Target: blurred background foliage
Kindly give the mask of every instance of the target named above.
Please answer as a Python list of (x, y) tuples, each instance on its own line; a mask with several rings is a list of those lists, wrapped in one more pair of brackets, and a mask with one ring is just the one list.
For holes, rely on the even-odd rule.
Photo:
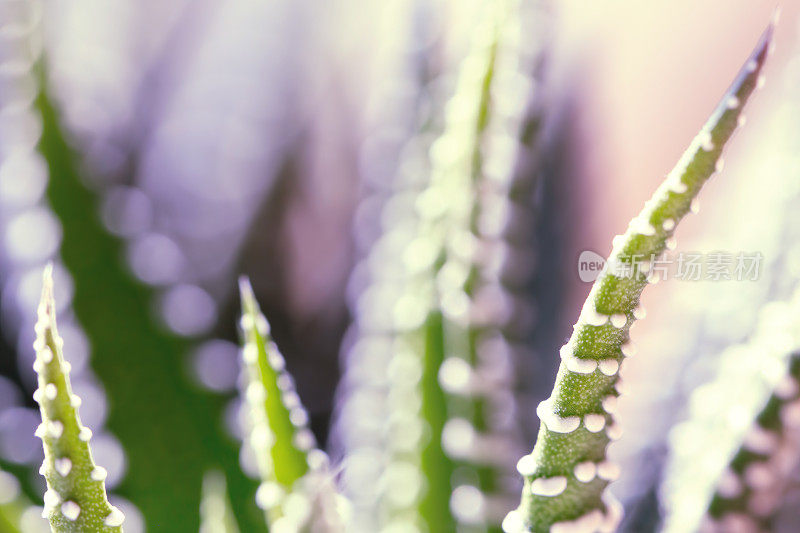
[[(428, 148), (445, 126), (442, 112), (482, 14), (479, 0), (299, 1), (77, 0), (70, 2), (1, 0), (0, 23), (13, 29), (0, 32), (0, 447), (0, 466), (19, 477), (28, 500), (41, 502), (41, 444), (32, 436), (39, 419), (33, 400), (33, 326), (41, 265), (55, 257), (60, 319), (84, 422), (95, 430), (96, 461), (108, 469), (112, 501), (127, 514), (126, 532), (160, 531), (168, 519), (190, 532), (199, 529), (202, 479), (207, 467), (222, 469), (241, 531), (263, 530), (253, 496), (254, 461), (239, 449), (236, 276), (249, 275), (321, 444), (327, 442), (344, 357), (339, 357), (362, 282), (357, 268), (380, 236), (379, 211), (403, 175), (412, 189), (426, 186)], [(616, 2), (601, 9), (575, 0), (544, 11), (524, 39), (546, 41), (530, 128), (510, 155), (519, 178), (514, 200), (522, 208), (525, 244), (530, 252), (521, 262), (532, 277), (517, 293), (530, 309), (528, 328), (514, 340), (516, 417), (524, 448), (532, 445), (538, 425), (534, 407), (549, 394), (562, 343), (590, 286), (577, 278), (577, 255), (588, 248), (605, 255), (611, 235), (618, 234), (674, 161), (729, 82), (773, 8), (771, 2), (694, 2)], [(636, 401), (621, 404), (623, 427), (636, 437), (615, 449), (627, 473), (615, 486), (634, 532), (658, 522), (657, 489), (668, 448), (663, 435), (688, 413), (689, 390), (712, 379), (725, 346), (747, 339), (763, 302), (789, 299), (800, 261), (793, 221), (797, 208), (796, 112), (800, 107), (800, 63), (794, 58), (798, 7), (787, 6), (768, 83), (733, 148), (723, 186), (712, 182), (706, 198), (712, 209), (680, 231), (682, 249), (763, 252), (767, 264), (758, 283), (662, 283), (646, 297), (656, 309), (634, 334), (641, 356), (630, 369)], [(34, 38), (11, 30), (30, 23)], [(43, 56), (36, 69), (19, 69)]]

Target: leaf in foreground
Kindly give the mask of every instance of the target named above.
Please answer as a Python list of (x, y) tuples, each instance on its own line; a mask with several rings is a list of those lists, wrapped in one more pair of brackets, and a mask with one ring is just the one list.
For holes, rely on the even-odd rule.
[(42, 439), (45, 457), (41, 472), (46, 479), (48, 489), (44, 496), (45, 507), (42, 515), (48, 519), (54, 532), (122, 532), (123, 514), (108, 502), (104, 483), (106, 476), (105, 469), (95, 464), (89, 444), (92, 434), (90, 429), (82, 425), (78, 413), (80, 398), (72, 392), (69, 377), (70, 364), (64, 359), (62, 351), (63, 341), (57, 332), (53, 291), (52, 265), (48, 265), (44, 273), (42, 297), (39, 306), (34, 347), (37, 353), (34, 367), (38, 376), (38, 387), (33, 396), (39, 404), (43, 422), (36, 431), (36, 435)]
[(607, 269), (594, 283), (569, 341), (560, 351), (562, 360), (551, 397), (538, 405), (537, 414), (542, 422), (536, 444), (531, 454), (520, 459), (517, 466), (525, 481), (520, 506), (506, 517), (502, 526), (506, 532), (613, 531), (621, 518), (622, 508), (605, 489), (618, 476), (620, 468), (607, 459), (606, 448), (611, 441), (620, 437), (620, 429), (613, 416), (620, 388), (619, 369), (623, 359), (634, 352), (629, 337), (629, 327), (644, 314), (639, 305), (639, 297), (645, 286), (659, 280), (652, 266), (665, 250), (679, 222), (690, 210), (703, 185), (721, 166), (721, 151), (739, 124), (742, 107), (755, 89), (768, 52), (772, 31), (770, 26), (729, 90), (676, 166), (623, 235), (615, 238)]
[(43, 124), (38, 148), (47, 163), (50, 176), (46, 196), (62, 227), (61, 259), (74, 280), (73, 311), (92, 348), (90, 362), (93, 371), (105, 387), (110, 408), (106, 426), (123, 444), (126, 456), (127, 474), (115, 491), (137, 505), (148, 527), (170, 523), (170, 533), (195, 533), (199, 527), (199, 509), (203, 473), (216, 467), (225, 473), (230, 501), (241, 529), (255, 533), (266, 531), (260, 511), (251, 499), (256, 485), (241, 472), (236, 445), (220, 431), (225, 398), (205, 393), (188, 381), (185, 370), (185, 356), (192, 346), (192, 340), (168, 332), (154, 317), (152, 311), (157, 292), (132, 278), (124, 260), (124, 243), (108, 231), (99, 217), (100, 197), (82, 178), (80, 157), (72, 147), (46, 83), (47, 63), (40, 63), (41, 89), (35, 104)]

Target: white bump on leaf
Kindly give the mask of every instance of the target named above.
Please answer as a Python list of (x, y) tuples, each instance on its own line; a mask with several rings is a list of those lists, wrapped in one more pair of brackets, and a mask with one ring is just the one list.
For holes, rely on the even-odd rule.
[(530, 487), (531, 493), (535, 495), (551, 497), (557, 496), (563, 492), (567, 486), (567, 478), (563, 476), (555, 476), (557, 477), (545, 478), (537, 478), (532, 481)]
[(118, 527), (122, 525), (124, 521), (125, 517), (123, 513), (117, 508), (112, 508), (111, 512), (105, 517), (104, 521), (104, 525), (111, 527)]
[(62, 422), (55, 420), (57, 421), (50, 421), (47, 426), (47, 431), (50, 436), (54, 438), (60, 438), (63, 433), (64, 427)]
[(256, 504), (262, 509), (270, 509), (278, 505), (285, 495), (285, 492), (279, 484), (270, 481), (266, 481), (260, 484), (256, 492)]
[(59, 495), (56, 491), (52, 489), (48, 489), (44, 494), (43, 499), (45, 508), (52, 508), (57, 507), (61, 503), (61, 499)]
[(627, 323), (627, 318), (625, 314), (618, 313), (620, 314), (615, 314), (611, 315), (610, 320), (612, 325), (616, 328), (623, 328)]
[(37, 353), (38, 358), (42, 360), (45, 363), (50, 363), (53, 359), (53, 353), (50, 348), (45, 346), (40, 350)]
[(44, 387), (44, 396), (49, 400), (55, 400), (57, 396), (57, 388), (55, 384), (49, 383)]
[(622, 435), (622, 429), (620, 425), (616, 423), (612, 423), (606, 427), (606, 435), (612, 440), (618, 440)]
[(502, 529), (504, 533), (523, 533), (528, 531), (521, 513), (517, 510), (513, 510), (507, 514), (502, 523)]
[(577, 464), (574, 469), (574, 474), (576, 478), (579, 482), (587, 483), (591, 481), (596, 477), (597, 469), (597, 465), (590, 461), (585, 461)]
[(605, 397), (602, 401), (602, 406), (605, 411), (610, 414), (613, 414), (616, 410), (618, 402), (618, 398), (614, 395), (610, 395)]
[(584, 416), (584, 425), (589, 432), (596, 433), (602, 430), (605, 426), (606, 421), (605, 416), (600, 414), (591, 413)]
[(598, 365), (599, 369), (604, 375), (608, 376), (612, 376), (616, 374), (619, 369), (619, 362), (614, 359), (606, 359), (600, 361)]
[(244, 346), (242, 353), (244, 361), (249, 364), (254, 364), (257, 362), (258, 354), (258, 350), (255, 344), (249, 343)]
[(90, 476), (92, 480), (100, 482), (105, 480), (108, 475), (106, 469), (100, 466), (95, 466), (91, 472)]
[(549, 431), (559, 433), (570, 433), (574, 431), (579, 427), (581, 419), (577, 416), (561, 417), (553, 412), (551, 404), (547, 401), (542, 401), (537, 407), (536, 413), (542, 422)]
[(616, 480), (620, 474), (620, 468), (617, 464), (610, 461), (604, 461), (597, 464), (597, 476), (603, 479), (610, 481)]
[(78, 435), (79, 440), (83, 441), (84, 442), (88, 442), (91, 438), (93, 434), (90, 428), (86, 427), (81, 427), (81, 428)]
[(741, 495), (743, 488), (741, 480), (737, 474), (728, 468), (723, 473), (720, 477), (717, 484), (717, 491), (723, 498), (736, 498)]
[(61, 506), (61, 512), (64, 517), (71, 521), (77, 520), (81, 510), (78, 504), (71, 500), (64, 502)]
[(621, 345), (621, 350), (622, 354), (628, 357), (635, 355), (637, 350), (634, 344), (629, 340)]
[(518, 472), (523, 476), (530, 476), (534, 474), (536, 470), (536, 463), (535, 458), (531, 455), (526, 455), (518, 460), (516, 467)]
[(595, 371), (597, 367), (597, 361), (593, 359), (587, 359), (576, 357), (574, 354), (572, 345), (566, 344), (560, 350), (560, 355), (562, 360), (569, 371), (576, 373), (589, 374)]
[(72, 468), (72, 461), (66, 457), (55, 459), (54, 464), (55, 470), (63, 477), (68, 476)]
[(596, 326), (602, 326), (606, 324), (610, 316), (597, 312), (593, 302), (587, 301), (582, 310), (579, 320), (589, 325)]

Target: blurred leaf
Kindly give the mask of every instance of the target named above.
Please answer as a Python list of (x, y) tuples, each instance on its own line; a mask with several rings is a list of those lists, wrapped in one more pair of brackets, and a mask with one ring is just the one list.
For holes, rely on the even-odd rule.
[(745, 436), (741, 449), (734, 456), (719, 482), (708, 511), (708, 518), (703, 530), (719, 532), (731, 531), (745, 527), (750, 531), (775, 531), (772, 521), (775, 513), (785, 496), (788, 486), (793, 482), (791, 475), (800, 458), (797, 453), (800, 448), (800, 438), (797, 409), (800, 398), (800, 354), (795, 353), (790, 358), (787, 372), (757, 417), (753, 426)]
[(317, 448), (314, 436), (308, 427), (308, 415), (294, 389), (294, 382), (285, 369), (285, 362), (274, 342), (269, 338), (269, 324), (260, 310), (249, 281), (243, 277), (239, 281), (242, 309), (241, 327), (243, 336), (242, 354), (245, 373), (244, 395), (249, 424), (249, 443), (255, 455), (262, 481), (256, 496), (257, 503), (265, 510), (270, 527), (280, 531), (318, 531), (327, 533), (341, 530), (342, 517), (337, 515), (338, 495), (332, 483), (323, 482), (327, 475), (327, 456)]
[[(461, 113), (475, 119), (475, 135), (461, 157), (471, 159), (462, 167), (448, 168), (448, 163), (434, 168), (434, 172), (451, 173), (452, 186), (461, 188), (472, 205), (452, 204), (445, 223), (451, 225), (444, 240), (444, 260), (436, 279), (440, 309), (444, 316), (444, 357), (437, 371), (438, 385), (445, 390), (448, 420), (441, 435), (443, 449), (454, 464), (449, 507), (458, 527), (499, 532), (505, 512), (514, 505), (518, 488), (513, 485), (514, 459), (522, 450), (514, 391), (516, 382), (514, 353), (521, 339), (530, 339), (534, 303), (539, 304), (539, 295), (531, 291), (533, 243), (536, 218), (531, 209), (537, 200), (534, 194), (543, 170), (539, 154), (541, 127), (544, 121), (539, 68), (548, 47), (547, 15), (544, 3), (509, 1), (492, 2), (483, 32), (477, 32), (475, 49), (462, 67), (462, 80), (450, 106), (463, 105), (479, 66), (483, 67), (476, 113)], [(445, 136), (457, 134), (464, 128), (463, 117), (449, 117)]]
[[(531, 15), (516, 2), (487, 2), (482, 20), (475, 29), (472, 50), (461, 64), (454, 93), (445, 107), (445, 128), (430, 148), (430, 179), (422, 186), (403, 175), (410, 168), (419, 169), (419, 163), (399, 165), (396, 192), (384, 205), (384, 232), (363, 264), (370, 278), (355, 308), (357, 337), (349, 355), (339, 422), (345, 454), (352, 454), (353, 465), (345, 476), (357, 501), (355, 512), (360, 528), (415, 528), (444, 531), (465, 527), (473, 530), (498, 529), (504, 512), (514, 503), (505, 481), (512, 470), (515, 447), (510, 362), (489, 357), (483, 345), (497, 341), (505, 343), (504, 330), (513, 321), (518, 297), (504, 285), (501, 261), (503, 252), (519, 253), (516, 244), (506, 240), (503, 214), (513, 210), (509, 197), (525, 188), (515, 189), (513, 168), (521, 144), (537, 136), (522, 124), (532, 86), (529, 66), (542, 50), (522, 52), (520, 19)], [(360, 486), (380, 476), (378, 497)]]
[(307, 454), (315, 444), (314, 438), (306, 426), (307, 414), (299, 402), (290, 376), (284, 372), (285, 363), (276, 346), (269, 338), (269, 327), (265, 317), (261, 313), (248, 281), (244, 278), (239, 281), (242, 306), (243, 357), (246, 374), (245, 396), (249, 406), (249, 411), (254, 434), (250, 437), (267, 446), (265, 452), (258, 455), (262, 475), (269, 476), (285, 489), (291, 489), (295, 482), (305, 475), (309, 469)]
[[(763, 525), (752, 521), (756, 513), (767, 521), (782, 502), (798, 456), (797, 452), (800, 441), (796, 427), (797, 387), (795, 375), (798, 363), (792, 354), (800, 352), (800, 288), (796, 288), (791, 300), (771, 302), (760, 309), (757, 328), (745, 343), (730, 346), (722, 352), (716, 376), (692, 391), (686, 419), (670, 432), (668, 459), (660, 488), (660, 502), (665, 516), (661, 531), (675, 533), (698, 529), (710, 506), (712, 517), (721, 518), (715, 530), (713, 520), (707, 524), (712, 532), (739, 523), (754, 525), (756, 530)], [(744, 504), (744, 498), (752, 515), (733, 510)]]
[[(32, 507), (32, 503), (25, 497), (21, 490), (20, 484), (16, 477), (6, 471), (0, 470), (0, 532), (5, 533), (30, 533), (23, 530), (23, 513)], [(41, 523), (45, 523), (43, 519)]]
[(200, 511), (201, 521), (199, 533), (240, 533), (230, 507), (224, 475), (218, 471), (211, 471), (206, 473), (203, 480), (203, 490)]

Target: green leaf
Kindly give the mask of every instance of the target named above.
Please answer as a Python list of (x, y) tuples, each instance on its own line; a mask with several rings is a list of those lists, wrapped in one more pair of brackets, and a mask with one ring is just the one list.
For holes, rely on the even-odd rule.
[(249, 425), (248, 442), (255, 454), (262, 482), (256, 495), (256, 501), (265, 511), (270, 527), (280, 531), (313, 531), (330, 532), (339, 530), (344, 517), (338, 513), (339, 497), (331, 483), (327, 482), (327, 456), (316, 447), (315, 437), (308, 427), (308, 416), (295, 390), (292, 378), (285, 370), (285, 361), (269, 335), (269, 324), (260, 309), (248, 280), (242, 276), (239, 281), (242, 309), (241, 327), (243, 342), (242, 355), (245, 375), (244, 396)]
[(539, 405), (537, 412), (542, 422), (534, 451), (519, 461), (518, 468), (525, 480), (520, 507), (506, 517), (503, 526), (507, 532), (589, 529), (614, 530), (623, 511), (604, 489), (619, 474), (618, 467), (607, 460), (605, 447), (620, 434), (613, 413), (618, 391), (618, 369), (625, 356), (630, 354), (629, 327), (641, 315), (637, 308), (641, 292), (648, 283), (657, 281), (657, 275), (649, 271), (649, 265), (663, 253), (677, 225), (687, 213), (703, 185), (720, 167), (722, 149), (737, 127), (742, 108), (756, 87), (771, 41), (771, 25), (729, 90), (677, 165), (638, 216), (630, 224), (625, 234), (615, 239), (607, 270), (595, 282), (568, 343), (561, 350), (562, 361), (551, 397)]
[[(453, 95), (445, 106), (445, 127), (430, 149), (430, 176), (422, 191), (402, 179), (410, 164), (399, 165), (397, 190), (383, 211), (391, 220), (363, 266), (372, 278), (356, 304), (356, 341), (349, 354), (337, 427), (347, 455), (345, 481), (356, 502), (355, 514), (361, 529), (475, 530), (498, 529), (504, 511), (514, 503), (505, 481), (513, 470), (513, 457), (522, 446), (514, 446), (514, 424), (502, 425), (512, 378), (485, 355), (482, 345), (503, 337), (504, 317), (510, 301), (492, 261), (512, 246), (504, 241), (497, 214), (511, 211), (512, 172), (530, 91), (531, 54), (525, 57), (520, 43), (521, 19), (531, 16), (518, 1), (487, 1), (481, 22), (476, 26), (471, 50), (461, 63)], [(376, 491), (367, 491), (363, 485), (379, 480)], [(501, 310), (494, 305), (500, 292)], [(458, 382), (465, 375), (468, 386)]]
[(219, 467), (225, 473), (231, 502), (241, 529), (250, 532), (266, 531), (261, 513), (253, 502), (256, 484), (240, 471), (237, 444), (223, 433), (222, 414), (227, 398), (206, 394), (190, 382), (185, 370), (185, 357), (192, 347), (192, 341), (166, 332), (151, 314), (156, 292), (133, 279), (123, 261), (123, 243), (108, 233), (99, 218), (99, 199), (97, 194), (86, 186), (79, 173), (79, 159), (68, 143), (44, 82), (47, 65), (41, 64), (42, 89), (35, 102), (42, 119), (42, 133), (38, 148), (47, 162), (50, 175), (47, 196), (53, 211), (61, 222), (63, 233), (61, 257), (74, 280), (73, 310), (92, 348), (90, 365), (105, 386), (109, 402), (108, 429), (122, 441), (128, 465), (126, 477), (115, 490), (141, 509), (148, 527), (169, 523), (171, 533), (195, 533), (199, 526), (199, 509), (203, 472)]
[(58, 335), (53, 294), (52, 265), (48, 265), (44, 272), (43, 287), (36, 328), (37, 337), (34, 345), (36, 352), (34, 367), (38, 376), (38, 387), (33, 396), (39, 404), (43, 422), (36, 431), (36, 435), (42, 439), (45, 457), (41, 470), (47, 481), (48, 489), (44, 496), (45, 508), (43, 515), (47, 516), (54, 532), (121, 532), (124, 515), (109, 503), (105, 491), (106, 470), (94, 463), (89, 444), (92, 433), (90, 429), (82, 425), (78, 413), (80, 398), (72, 392), (69, 376), (69, 364), (62, 353), (63, 339)]
[[(514, 504), (516, 489), (507, 482), (514, 472), (514, 459), (523, 449), (514, 414), (512, 344), (530, 333), (530, 323), (526, 319), (533, 304), (522, 277), (504, 269), (503, 257), (512, 257), (513, 268), (528, 270), (527, 257), (531, 252), (530, 243), (523, 238), (531, 233), (513, 231), (521, 217), (528, 231), (532, 231), (530, 207), (535, 195), (525, 196), (537, 182), (541, 171), (536, 161), (518, 174), (516, 164), (537, 152), (542, 121), (537, 68), (547, 49), (546, 15), (542, 3), (510, 1), (490, 2), (485, 35), (478, 34), (475, 50), (462, 67), (463, 82), (452, 101), (464, 106), (464, 96), (477, 81), (474, 72), (481, 72), (474, 124), (475, 136), (461, 153), (470, 163), (452, 173), (453, 187), (463, 190), (472, 202), (468, 209), (457, 207), (442, 217), (448, 226), (442, 254), (444, 261), (437, 273), (438, 306), (443, 316), (444, 358), (438, 362), (437, 383), (446, 392), (447, 420), (441, 433), (442, 448), (452, 463), (456, 477), (450, 476), (449, 508), (458, 527), (479, 530), (499, 531), (506, 510)], [(464, 130), (463, 115), (449, 119), (445, 136)], [(434, 168), (434, 186), (437, 172), (453, 171), (445, 165)], [(521, 98), (526, 105), (507, 106), (508, 101)]]
[(200, 510), (201, 521), (199, 533), (240, 533), (228, 499), (226, 482), (223, 474), (219, 471), (208, 471), (203, 479), (203, 489)]

